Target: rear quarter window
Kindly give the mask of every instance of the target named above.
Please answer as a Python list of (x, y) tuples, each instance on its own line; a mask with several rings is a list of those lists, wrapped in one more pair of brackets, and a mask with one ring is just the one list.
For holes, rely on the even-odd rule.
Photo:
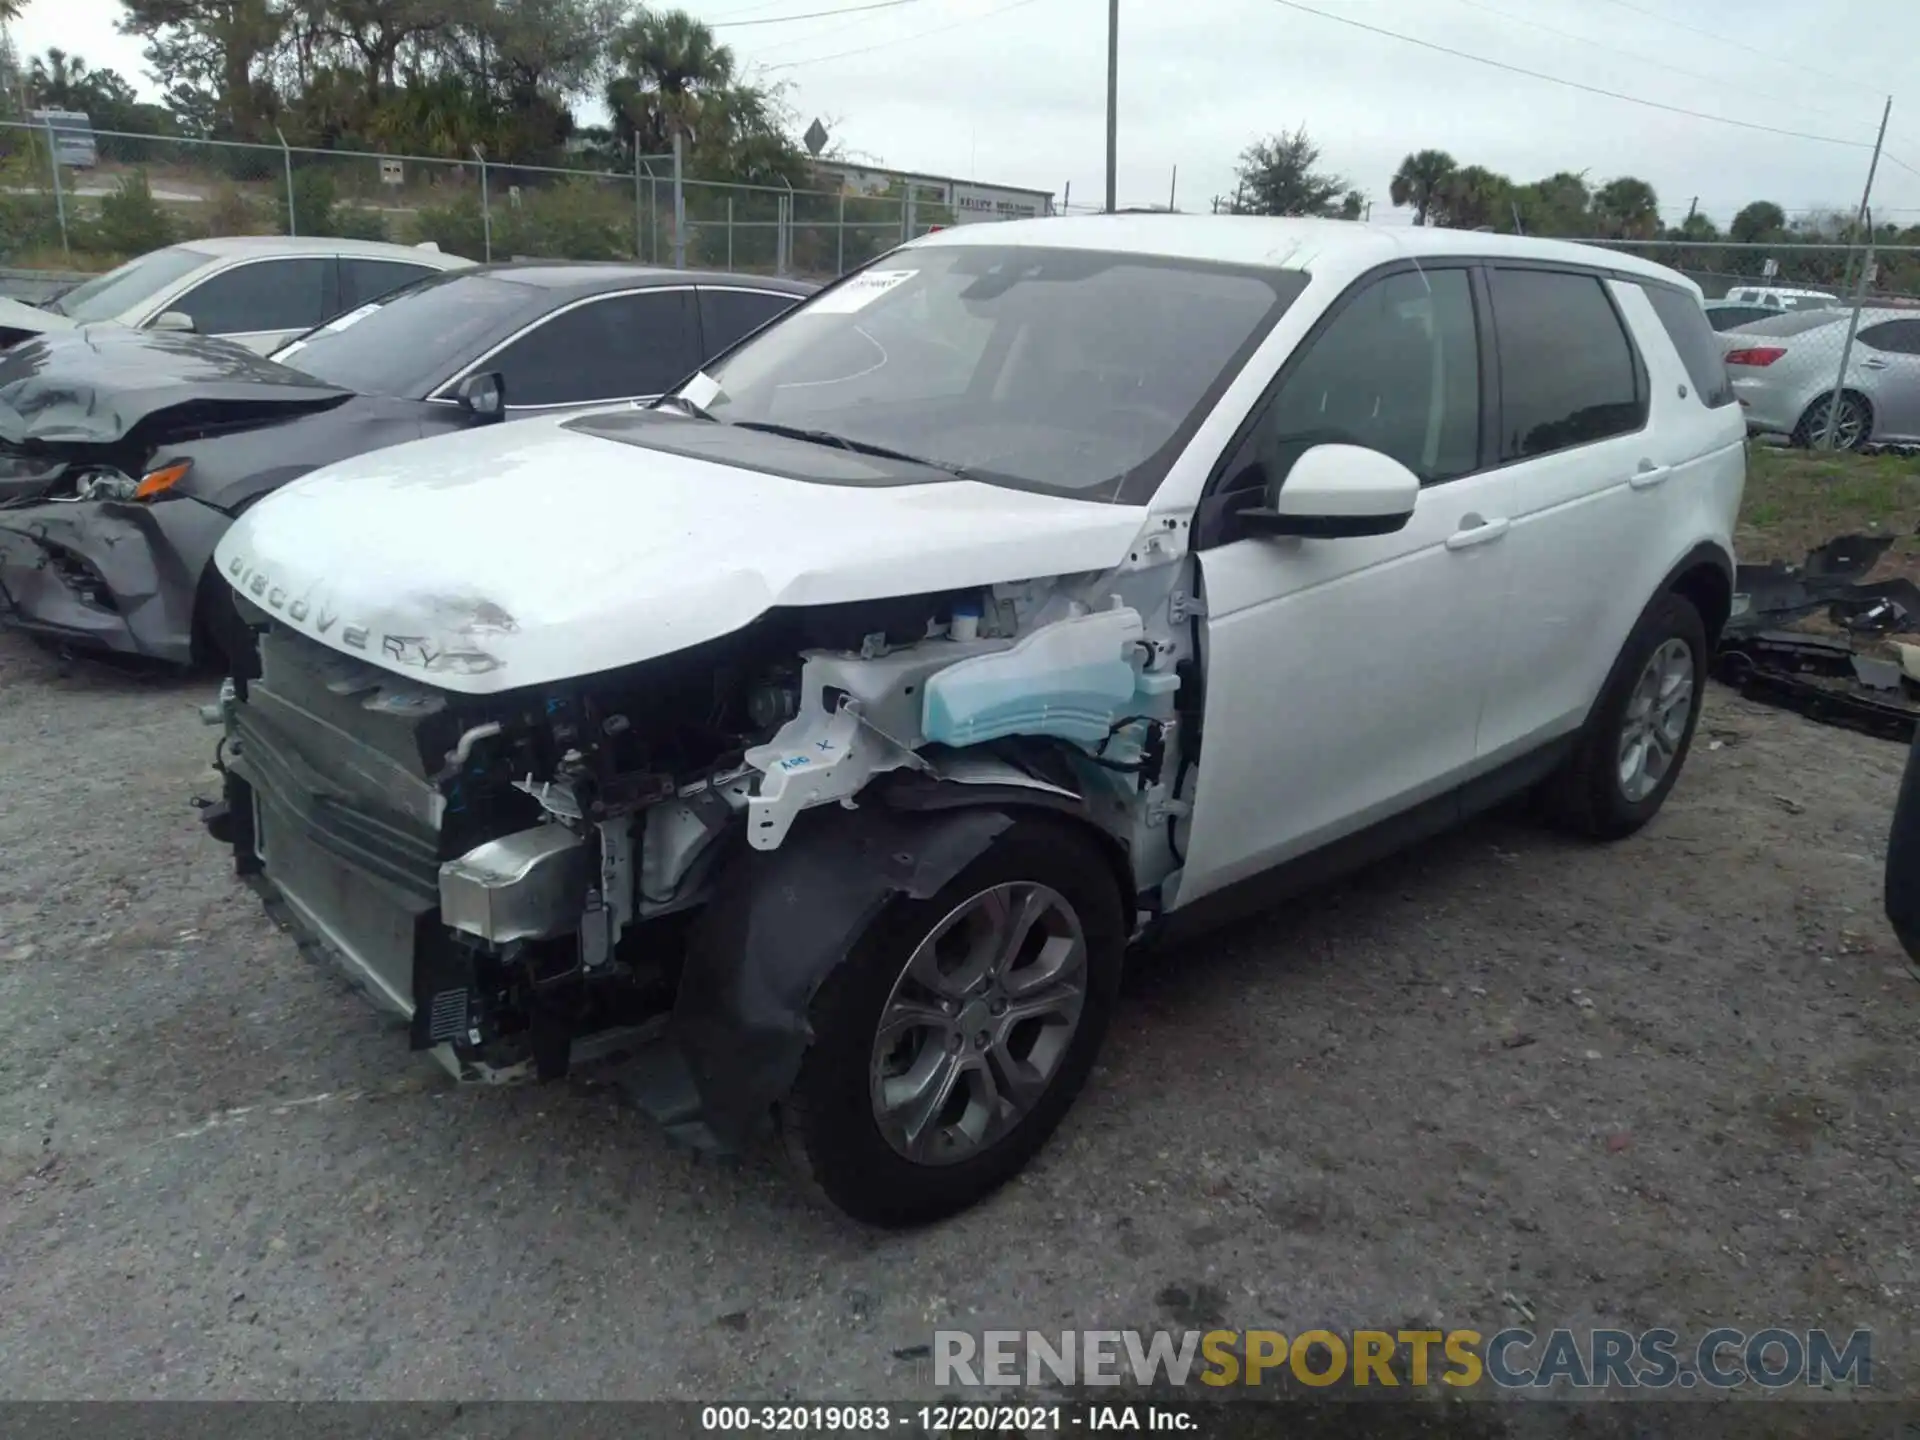
[(1688, 293), (1661, 285), (1649, 284), (1643, 290), (1688, 373), (1695, 395), (1711, 409), (1733, 404), (1735, 398), (1715, 334), (1701, 305)]

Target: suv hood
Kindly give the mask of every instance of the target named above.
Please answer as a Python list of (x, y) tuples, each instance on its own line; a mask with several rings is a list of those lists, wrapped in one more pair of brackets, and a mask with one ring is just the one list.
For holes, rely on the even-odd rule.
[(263, 358), (232, 342), (189, 334), (139, 331), (107, 321), (62, 333), (36, 336), (0, 353), (0, 440), (11, 446), (111, 446), (126, 440), (137, 426), (165, 412), (191, 406), (197, 422), (219, 424), (257, 414), (280, 418), (290, 409), (330, 406), (353, 394)]
[(1125, 560), (1146, 519), (1145, 509), (1047, 496), (939, 476), (929, 483), (856, 485), (793, 479), (581, 434), (558, 421), (528, 420), (388, 448), (316, 471), (244, 513), (217, 547), (216, 564), (231, 585), (273, 617), (339, 651), (451, 691), (484, 694), (593, 674), (654, 658), (739, 630), (770, 609), (888, 598), (1112, 568)]

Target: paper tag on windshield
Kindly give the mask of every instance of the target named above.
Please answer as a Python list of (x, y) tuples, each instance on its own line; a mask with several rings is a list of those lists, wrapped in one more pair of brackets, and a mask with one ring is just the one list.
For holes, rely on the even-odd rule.
[(721, 394), (722, 386), (701, 370), (678, 391), (679, 396), (697, 409), (704, 410)]
[(805, 313), (850, 313), (860, 310), (917, 274), (917, 270), (866, 271), (812, 302)]
[(323, 333), (337, 332), (346, 328), (378, 310), (381, 305), (377, 302), (366, 304), (335, 319), (323, 327)]

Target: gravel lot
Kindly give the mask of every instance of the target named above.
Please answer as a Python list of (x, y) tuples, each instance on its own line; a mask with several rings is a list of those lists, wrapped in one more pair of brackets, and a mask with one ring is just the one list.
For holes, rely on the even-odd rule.
[(0, 1393), (13, 1397), (913, 1397), (934, 1393), (921, 1347), (936, 1327), (1469, 1325), (1491, 1332), (1529, 1305), (1539, 1325), (1873, 1327), (1877, 1384), (1920, 1397), (1920, 1145), (1919, 986), (1878, 912), (1880, 854), (1902, 751), (1715, 694), (1687, 773), (1660, 821), (1622, 846), (1586, 849), (1505, 818), (1486, 821), (1310, 902), (1160, 960), (1133, 981), (1095, 1082), (1032, 1172), (989, 1204), (927, 1234), (869, 1235), (809, 1207), (771, 1162), (715, 1163), (677, 1152), (606, 1084), (463, 1091), (269, 925), (200, 829), (187, 798), (204, 785), (213, 738), (194, 713), (213, 686), (62, 666), (10, 635), (0, 639), (0, 1152)]

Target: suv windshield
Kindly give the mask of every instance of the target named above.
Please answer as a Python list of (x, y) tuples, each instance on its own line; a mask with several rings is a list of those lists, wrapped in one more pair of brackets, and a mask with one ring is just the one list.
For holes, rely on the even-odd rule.
[(271, 358), (331, 384), (362, 393), (422, 399), (432, 385), (470, 358), (477, 347), (504, 329), (542, 295), (539, 289), (498, 276), (453, 272), (430, 276), (342, 315), (279, 350)]
[[(703, 406), (712, 418), (732, 424), (811, 432), (818, 440), (910, 456), (982, 481), (1091, 499), (1136, 503), (1147, 499), (1213, 402), (1307, 282), (1305, 273), (1152, 256), (1051, 248), (949, 243), (900, 251), (804, 304), (710, 369), (720, 388)], [(698, 401), (705, 386), (694, 384), (687, 397)]]
[(84, 323), (115, 319), (210, 261), (211, 256), (183, 245), (152, 252), (82, 283), (47, 302), (45, 309)]

